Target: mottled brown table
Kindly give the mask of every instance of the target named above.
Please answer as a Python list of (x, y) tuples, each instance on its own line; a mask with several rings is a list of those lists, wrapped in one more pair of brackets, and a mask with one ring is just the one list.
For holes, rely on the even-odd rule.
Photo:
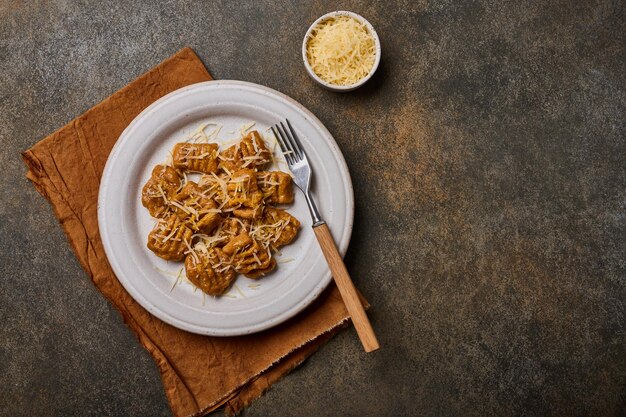
[[(0, 415), (109, 416), (167, 416), (169, 412), (155, 364), (79, 267), (49, 206), (26, 180), (19, 153), (184, 46), (192, 46), (216, 78), (244, 80), (263, 84), (290, 95), (313, 111), (336, 137), (351, 170), (356, 196), (356, 223), (347, 263), (354, 279), (373, 304), (371, 316), (383, 348), (375, 354), (364, 354), (352, 329), (343, 332), (248, 409), (247, 416), (348, 416), (617, 415), (624, 412), (626, 397), (626, 223), (626, 35), (624, 2), (615, 1), (371, 2), (163, 2), (0, 2)], [(343, 96), (324, 91), (309, 81), (300, 59), (301, 38), (311, 21), (336, 7), (360, 12), (374, 24), (382, 40), (383, 60), (378, 74), (365, 88)]]

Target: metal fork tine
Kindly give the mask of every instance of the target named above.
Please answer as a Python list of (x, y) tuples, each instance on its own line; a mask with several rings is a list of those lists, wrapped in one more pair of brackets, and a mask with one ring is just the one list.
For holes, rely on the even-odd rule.
[(276, 125), (277, 130), (281, 133), (282, 137), (283, 140), (291, 154), (293, 162), (297, 162), (300, 158), (298, 153), (296, 152), (290, 139), (281, 123)]
[(304, 148), (302, 145), (291, 124), (288, 119), (285, 119), (287, 124), (289, 128), (289, 132), (291, 135), (302, 158), (306, 158), (306, 151), (305, 153)]
[(280, 148), (283, 153), (285, 152), (284, 144), (282, 142), (279, 134), (276, 130), (274, 126), (271, 126), (270, 128), (275, 138), (278, 143)]
[(288, 149), (280, 133), (279, 129), (277, 129), (277, 124), (276, 127), (272, 125), (271, 129), (278, 142), (282, 152), (288, 164), (292, 164), (291, 156), (288, 152)]
[(280, 124), (291, 146), (292, 147), (297, 158), (299, 160), (303, 159), (302, 153), (299, 148), (297, 144), (294, 140), (290, 133), (282, 122), (280, 122)]
[(275, 129), (277, 138), (278, 138), (283, 154), (284, 157), (288, 164), (293, 164), (294, 160), (284, 136), (280, 129), (280, 128), (277, 123), (272, 129)]

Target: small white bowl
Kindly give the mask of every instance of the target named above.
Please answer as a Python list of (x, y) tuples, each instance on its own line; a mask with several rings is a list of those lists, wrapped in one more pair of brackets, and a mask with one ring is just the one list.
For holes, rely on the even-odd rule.
[[(371, 78), (378, 68), (381, 56), (381, 46), (379, 38), (373, 26), (363, 17), (355, 13), (348, 11), (333, 11), (318, 18), (308, 29), (304, 38), (302, 46), (302, 55), (305, 67), (310, 77), (320, 85), (329, 90), (337, 92), (347, 92), (352, 91), (363, 85)], [(311, 36), (313, 29), (321, 22), (330, 18), (338, 16), (349, 16), (361, 22), (368, 30), (374, 39), (376, 51), (376, 55), (374, 65), (368, 74), (356, 83), (349, 85), (337, 85), (329, 83), (321, 79), (312, 69), (308, 61), (306, 51), (308, 42)]]

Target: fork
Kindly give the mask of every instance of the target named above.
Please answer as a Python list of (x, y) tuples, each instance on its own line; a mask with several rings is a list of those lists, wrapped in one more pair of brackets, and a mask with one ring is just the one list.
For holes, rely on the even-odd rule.
[(303, 192), (312, 217), (312, 226), (316, 237), (336, 283), (348, 312), (351, 317), (361, 342), (366, 352), (370, 352), (379, 349), (379, 344), (375, 334), (366, 314), (355, 287), (350, 277), (326, 223), (321, 217), (310, 191), (312, 171), (305, 151), (290, 122), (286, 119), (287, 128), (282, 122), (270, 127), (277, 140), (293, 176), (293, 180), (297, 187)]

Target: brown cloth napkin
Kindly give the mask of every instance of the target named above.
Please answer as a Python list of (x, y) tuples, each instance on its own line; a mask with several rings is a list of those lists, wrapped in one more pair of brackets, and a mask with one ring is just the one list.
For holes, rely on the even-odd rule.
[(187, 85), (212, 79), (200, 60), (190, 48), (185, 48), (23, 153), (22, 157), (29, 169), (27, 176), (43, 196), (49, 200), (79, 261), (97, 288), (120, 312), (125, 322), (136, 334), (140, 342), (150, 353), (158, 365), (169, 404), (175, 416), (198, 416), (225, 405), (227, 414), (235, 414), (264, 392), (268, 387), (303, 361), (334, 335), (348, 317), (344, 305), (334, 284), (305, 311), (278, 327), (248, 336), (223, 338), (202, 336), (182, 331), (163, 322), (150, 314), (131, 298), (114, 275), (105, 255), (99, 233), (97, 219), (97, 202), (100, 178), (110, 151), (123, 130), (140, 112), (154, 101), (172, 91)]

